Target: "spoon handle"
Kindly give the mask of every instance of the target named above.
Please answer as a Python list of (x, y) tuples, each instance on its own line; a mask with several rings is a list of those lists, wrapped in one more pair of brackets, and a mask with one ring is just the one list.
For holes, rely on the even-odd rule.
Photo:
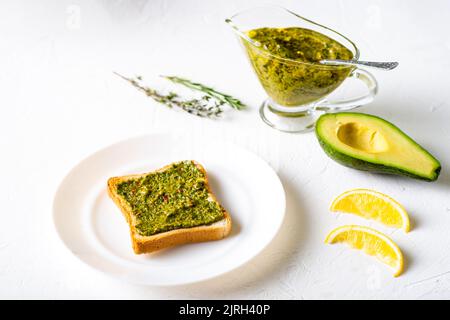
[(325, 59), (326, 60), (321, 60), (320, 63), (327, 65), (347, 65), (362, 66), (375, 68), (385, 70), (391, 70), (397, 67), (400, 64), (397, 62), (379, 62), (361, 61), (341, 60), (337, 59), (333, 60), (329, 60)]

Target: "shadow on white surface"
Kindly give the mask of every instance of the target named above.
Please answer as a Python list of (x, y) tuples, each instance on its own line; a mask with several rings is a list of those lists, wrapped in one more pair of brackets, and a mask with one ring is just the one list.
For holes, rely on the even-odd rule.
[(436, 184), (446, 188), (450, 188), (450, 174), (447, 169), (444, 163), (441, 163), (442, 168), (440, 176), (436, 182)]
[(405, 274), (407, 274), (411, 267), (414, 263), (414, 257), (410, 252), (408, 249), (402, 248), (402, 252), (404, 260), (404, 267), (402, 275)]

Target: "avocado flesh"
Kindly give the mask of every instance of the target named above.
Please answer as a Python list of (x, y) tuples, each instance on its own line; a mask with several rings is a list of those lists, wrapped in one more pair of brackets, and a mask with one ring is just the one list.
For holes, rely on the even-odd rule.
[(328, 156), (334, 160), (344, 165), (355, 169), (381, 173), (396, 174), (429, 181), (433, 181), (438, 178), (441, 168), (439, 161), (393, 124), (381, 118), (369, 114), (342, 112), (344, 113), (325, 114), (320, 117), (316, 124), (316, 135), (320, 144)]

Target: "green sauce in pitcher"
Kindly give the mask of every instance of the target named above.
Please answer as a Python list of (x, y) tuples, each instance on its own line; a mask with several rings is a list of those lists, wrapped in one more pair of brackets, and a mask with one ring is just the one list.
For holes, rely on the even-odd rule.
[(353, 67), (343, 66), (339, 67), (322, 65), (318, 62), (323, 59), (336, 59), (351, 60), (353, 56), (352, 52), (342, 44), (321, 33), (308, 29), (296, 27), (286, 28), (260, 28), (248, 31), (247, 35), (253, 42), (242, 41), (252, 64), (264, 88), (273, 101), (283, 106), (301, 106), (321, 99), (333, 91), (347, 78)]

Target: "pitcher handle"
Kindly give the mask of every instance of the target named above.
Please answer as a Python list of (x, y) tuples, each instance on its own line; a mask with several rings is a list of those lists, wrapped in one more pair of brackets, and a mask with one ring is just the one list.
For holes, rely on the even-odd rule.
[(328, 112), (348, 110), (367, 104), (373, 101), (375, 96), (378, 91), (378, 85), (376, 80), (372, 74), (367, 71), (360, 69), (355, 69), (349, 77), (355, 78), (360, 80), (366, 85), (368, 89), (367, 93), (361, 96), (353, 98), (345, 99), (341, 99), (332, 101), (326, 100), (322, 102), (317, 106), (316, 105), (315, 110)]

